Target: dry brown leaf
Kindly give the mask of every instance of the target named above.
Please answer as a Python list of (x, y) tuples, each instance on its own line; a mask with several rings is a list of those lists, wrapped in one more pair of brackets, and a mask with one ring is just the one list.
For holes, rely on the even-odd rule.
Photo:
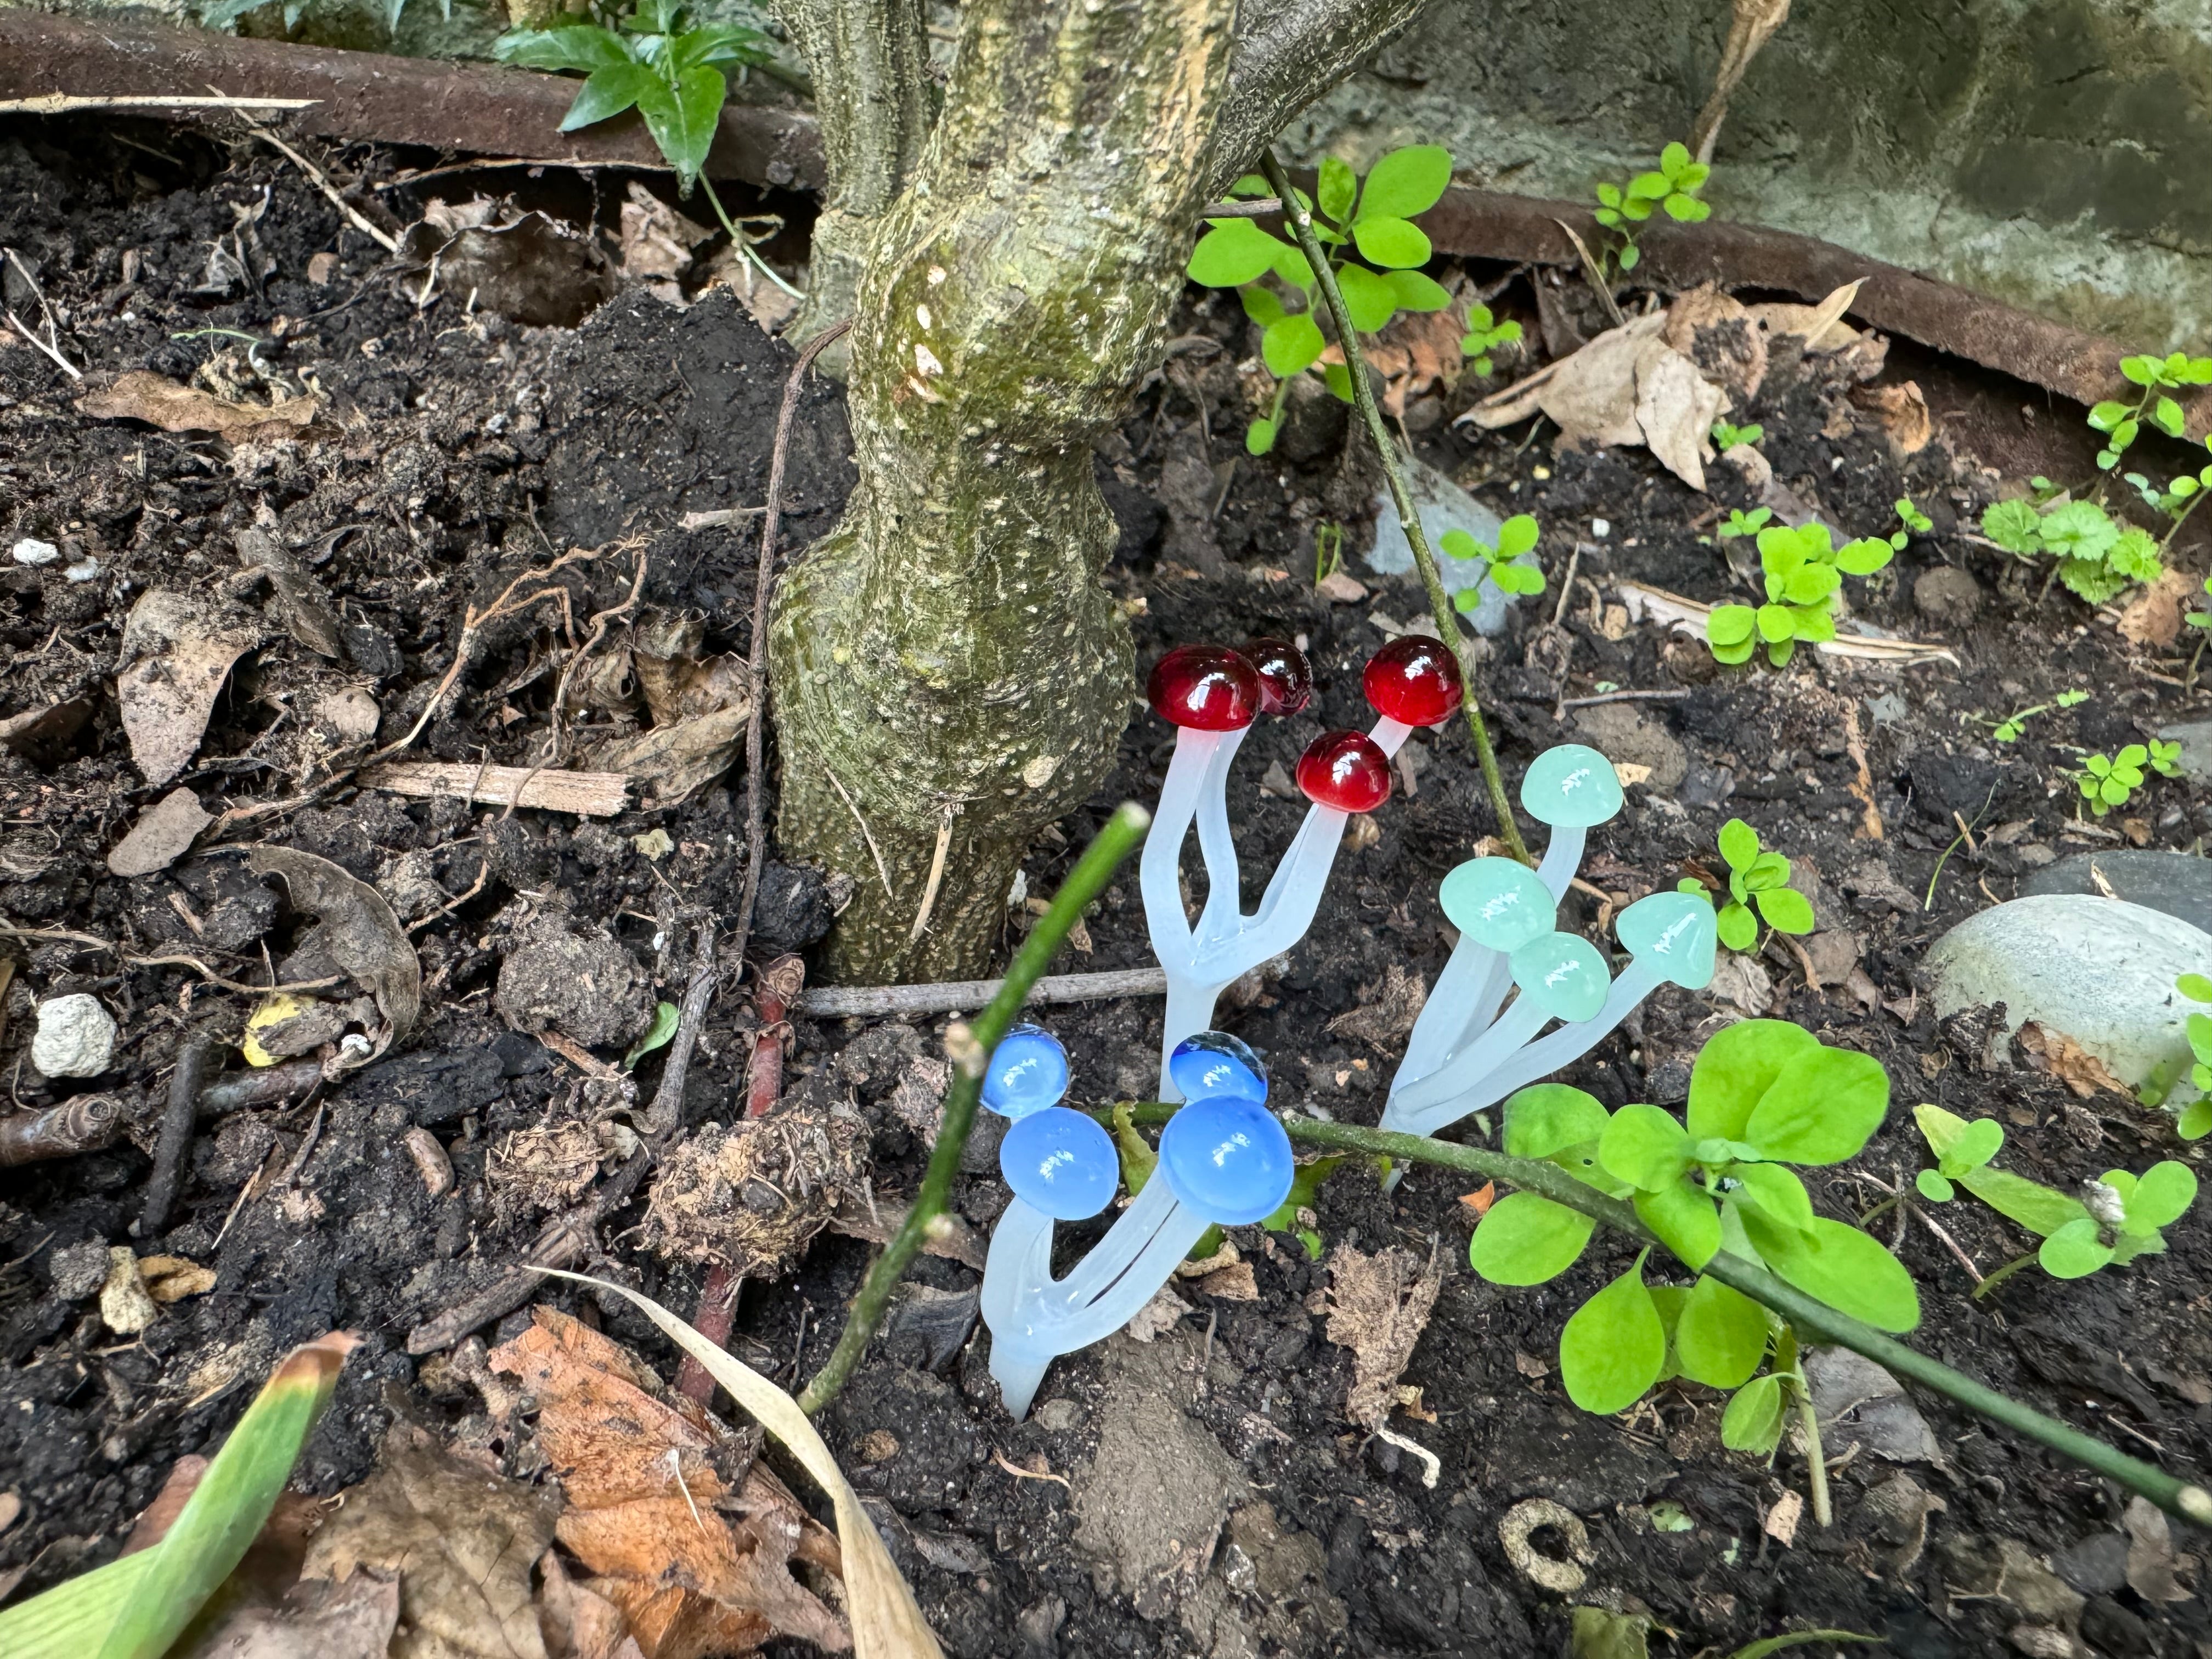
[(750, 700), (743, 698), (737, 705), (597, 746), (591, 757), (595, 768), (626, 775), (635, 783), (650, 789), (653, 806), (676, 805), (728, 769), (736, 759), (744, 738)]
[(558, 1494), (514, 1482), (450, 1455), (418, 1431), (400, 1427), (386, 1437), (378, 1472), (353, 1489), (309, 1546), (301, 1577), (343, 1582), (358, 1570), (399, 1578), (404, 1626), (392, 1642), (392, 1659), (547, 1659), (531, 1585), (532, 1568), (551, 1541)]
[(123, 725), (136, 763), (149, 785), (159, 786), (173, 779), (196, 752), (225, 679), (236, 659), (261, 642), (262, 630), (245, 612), (211, 596), (188, 595), (156, 588), (142, 593), (125, 623), (118, 672), (118, 694)]
[(625, 275), (680, 299), (675, 283), (691, 265), (691, 250), (713, 233), (681, 216), (636, 180), (629, 182), (629, 198), (620, 209), (620, 261)]
[(1327, 1339), (1354, 1353), (1354, 1378), (1348, 1391), (1346, 1408), (1348, 1419), (1370, 1430), (1381, 1427), (1391, 1412), (1396, 1384), (1426, 1323), (1443, 1281), (1433, 1247), (1425, 1267), (1410, 1251), (1393, 1247), (1368, 1256), (1347, 1244), (1339, 1244), (1328, 1257)]
[(1727, 397), (1720, 386), (1705, 380), (1692, 360), (1664, 345), (1654, 344), (1638, 355), (1636, 374), (1636, 421), (1644, 440), (1654, 456), (1693, 489), (1702, 491), (1706, 488), (1703, 461), (1710, 446), (1710, 434)]
[(1793, 335), (1803, 340), (1807, 351), (1822, 354), (1841, 352), (1856, 345), (1863, 337), (1841, 320), (1856, 297), (1863, 278), (1838, 287), (1815, 306), (1784, 302), (1769, 302), (1747, 307), (1750, 315), (1774, 335)]
[(2085, 1051), (2073, 1037), (2031, 1020), (2020, 1026), (2017, 1041), (2034, 1069), (2051, 1074), (2064, 1083), (2077, 1097), (2087, 1099), (2101, 1090), (2126, 1095), (2130, 1092), (2097, 1057)]
[(110, 852), (106, 861), (112, 874), (131, 878), (164, 870), (187, 850), (198, 833), (214, 821), (189, 787), (179, 787), (141, 813), (136, 824)]
[(550, 1659), (645, 1659), (641, 1650), (630, 1631), (630, 1622), (617, 1603), (568, 1576), (557, 1550), (541, 1558), (538, 1618)]
[(1763, 1518), (1762, 1528), (1766, 1534), (1785, 1547), (1793, 1544), (1796, 1532), (1804, 1510), (1804, 1499), (1795, 1489), (1785, 1489)]
[(403, 1600), (398, 1581), (357, 1572), (339, 1584), (318, 1577), (296, 1583), (276, 1606), (243, 1606), (222, 1615), (198, 1639), (174, 1650), (175, 1659), (384, 1659), (391, 1651)]
[(369, 1053), (352, 1056), (343, 1063), (356, 1066), (368, 1063), (408, 1034), (420, 1012), (421, 963), (392, 908), (374, 888), (359, 881), (327, 859), (288, 848), (259, 847), (247, 858), (248, 868), (257, 874), (275, 874), (284, 878), (294, 907), (316, 915), (317, 924), (299, 945), (295, 960), (322, 958), (369, 988), (386, 1024)]
[(1384, 978), (1379, 986), (1362, 986), (1359, 990), (1361, 1006), (1332, 1018), (1325, 1028), (1329, 1034), (1352, 1036), (1387, 1053), (1405, 1041), (1425, 1004), (1426, 988), (1423, 979), (1394, 961), (1386, 964)]
[(1400, 312), (1377, 337), (1367, 352), (1368, 361), (1385, 379), (1382, 408), (1395, 419), (1402, 419), (1407, 402), (1438, 385), (1448, 388), (1456, 382), (1464, 357), (1460, 343), (1466, 331), (1465, 307), (1456, 303), (1433, 313)]
[(98, 419), (129, 418), (148, 422), (165, 431), (214, 431), (228, 440), (252, 436), (263, 440), (295, 431), (312, 422), (319, 409), (319, 400), (309, 396), (268, 406), (233, 402), (176, 383), (149, 371), (128, 372), (106, 388), (88, 392), (77, 400), (80, 410)]
[(1708, 285), (1679, 295), (1668, 308), (1662, 337), (1669, 347), (1692, 361), (1704, 377), (1721, 386), (1739, 402), (1748, 400), (1759, 390), (1767, 367), (1765, 337), (1747, 308), (1734, 298)]
[(1171, 1288), (1164, 1285), (1145, 1306), (1139, 1309), (1124, 1328), (1130, 1340), (1141, 1343), (1149, 1343), (1174, 1327), (1188, 1310), (1188, 1307)]
[(334, 603), (324, 585), (267, 529), (253, 526), (238, 531), (233, 542), (242, 568), (266, 576), (275, 592), (274, 612), (279, 623), (299, 642), (324, 657), (335, 660), (343, 655), (340, 626)]
[(1893, 458), (1900, 461), (1924, 449), (1933, 438), (1932, 418), (1923, 392), (1916, 382), (1908, 380), (1898, 384), (1863, 387), (1852, 394), (1852, 402), (1872, 411), (1886, 435)]
[(2159, 647), (2171, 647), (2180, 635), (2184, 616), (2197, 594), (2203, 590), (2200, 580), (2191, 572), (2169, 568), (2154, 585), (2141, 589), (2122, 609), (2117, 621), (2118, 632), (2133, 644)]
[(1244, 1302), (1257, 1301), (1260, 1297), (1254, 1269), (1250, 1261), (1237, 1260), (1217, 1267), (1212, 1271), (1195, 1277), (1189, 1281), (1194, 1289), (1204, 1295), (1218, 1299)]
[[(884, 1193), (848, 1190), (828, 1222), (828, 1231), (879, 1245), (888, 1244), (902, 1225), (908, 1207), (907, 1202)], [(986, 1243), (969, 1223), (948, 1210), (932, 1224), (921, 1247), (924, 1253), (959, 1262), (980, 1273), (987, 1264)]]

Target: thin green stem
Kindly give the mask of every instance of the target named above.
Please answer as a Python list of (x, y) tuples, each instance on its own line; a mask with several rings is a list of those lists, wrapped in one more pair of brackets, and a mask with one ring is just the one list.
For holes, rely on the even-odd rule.
[(1516, 821), (1462, 645), (1465, 637), (1414, 506), (1399, 454), (1376, 403), (1358, 337), (1328, 256), (1315, 231), (1310, 213), (1271, 149), (1261, 154), (1262, 172), (1284, 204), (1285, 218), (1314, 273), (1330, 313), (1345, 359), (1355, 404), (1374, 441), (1404, 533), (1413, 553), (1440, 639), (1453, 648), (1462, 665), (1462, 703), (1504, 840), (1513, 856), (1523, 863), (1534, 865)]
[(1782, 1371), (1798, 1413), (1807, 1454), (1808, 1491), (1815, 1523), (1824, 1528), (1832, 1525), (1832, 1508), (1817, 1414), (1803, 1370), (1802, 1347), (1794, 1329), (1786, 1331), (1783, 1340), (1789, 1364)]
[(2168, 531), (2160, 543), (2160, 552), (2162, 559), (2191, 515), (2209, 494), (2212, 494), (2212, 487), (2200, 489), (2189, 498), (2187, 504), (2175, 515)]
[(1028, 995), (1075, 924), (1125, 858), (1142, 842), (1152, 820), (1147, 811), (1127, 801), (1116, 809), (1085, 851), (1017, 953), (996, 994), (973, 1023), (948, 1027), (945, 1045), (955, 1067), (935, 1145), (919, 1191), (902, 1223), (872, 1267), (852, 1304), (842, 1332), (830, 1357), (798, 1398), (808, 1415), (816, 1414), (840, 1392), (883, 1320), (893, 1291), (945, 1211), (954, 1176), (974, 1121), (988, 1058), (1018, 1017)]
[(739, 254), (792, 298), (804, 300), (803, 292), (793, 287), (770, 267), (754, 248), (750, 240), (740, 231), (724, 209), (709, 179), (702, 173), (699, 180), (714, 210)]
[[(2212, 1492), (2164, 1472), (1954, 1370), (1785, 1283), (1764, 1267), (1723, 1252), (1705, 1263), (1702, 1272), (1769, 1308), (1804, 1335), (1860, 1353), (1905, 1381), (1916, 1382), (2042, 1444), (2201, 1527), (2212, 1525)], [(1586, 1185), (1556, 1164), (1425, 1138), (1327, 1122), (1293, 1119), (1284, 1125), (1293, 1144), (1433, 1164), (1534, 1192), (1647, 1244), (1660, 1243), (1628, 1206)], [(1153, 1102), (1136, 1105), (1131, 1119), (1139, 1124), (1164, 1124), (1178, 1108)]]

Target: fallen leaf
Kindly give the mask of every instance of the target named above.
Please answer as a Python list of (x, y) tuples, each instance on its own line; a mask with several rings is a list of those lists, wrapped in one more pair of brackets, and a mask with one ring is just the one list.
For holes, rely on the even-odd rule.
[(1484, 1187), (1474, 1192), (1461, 1195), (1459, 1202), (1468, 1206), (1478, 1218), (1486, 1215), (1497, 1199), (1494, 1182), (1486, 1183)]
[(137, 822), (108, 854), (106, 862), (112, 874), (131, 878), (162, 871), (189, 848), (193, 840), (213, 820), (189, 787), (179, 787), (140, 814)]
[(572, 328), (614, 292), (613, 272), (593, 240), (537, 211), (518, 212), (509, 201), (479, 197), (456, 205), (434, 198), (401, 239), (401, 258), (422, 276), (406, 284), (419, 307), (441, 290), (472, 311), (489, 311), (530, 326)]
[(1840, 320), (1856, 299), (1864, 279), (1858, 279), (1834, 289), (1817, 305), (1810, 306), (1789, 302), (1768, 302), (1747, 307), (1749, 314), (1774, 335), (1795, 335), (1804, 342), (1804, 349), (1820, 354), (1844, 351), (1856, 343), (1863, 336)]
[(1764, 966), (1750, 956), (1725, 950), (1721, 952), (1707, 990), (1709, 996), (1729, 1006), (1747, 1018), (1765, 1018), (1774, 1006), (1775, 994), (1771, 978)]
[(2136, 645), (2163, 647), (2172, 646), (2180, 635), (2184, 616), (2196, 595), (2203, 591), (2201, 580), (2188, 571), (2176, 568), (2165, 571), (2157, 582), (2139, 590), (2121, 610), (2115, 625), (2122, 637)]
[(713, 234), (707, 228), (684, 217), (634, 179), (620, 210), (620, 261), (624, 275), (671, 297), (681, 299), (675, 281), (691, 266), (691, 250)]
[(593, 765), (606, 771), (627, 775), (631, 782), (650, 787), (653, 806), (678, 805), (698, 788), (726, 770), (736, 759), (745, 736), (750, 700), (735, 706), (651, 729), (637, 736), (602, 744), (591, 753)]
[(1639, 353), (1636, 367), (1636, 422), (1643, 439), (1653, 455), (1691, 487), (1702, 491), (1706, 488), (1704, 459), (1711, 447), (1711, 431), (1727, 398), (1720, 386), (1705, 379), (1691, 359), (1662, 344)]
[(188, 595), (156, 588), (140, 595), (124, 625), (118, 673), (118, 694), (123, 724), (135, 762), (149, 785), (160, 786), (173, 779), (196, 752), (225, 679), (236, 659), (261, 642), (261, 630), (242, 611), (210, 596)]
[(231, 401), (176, 383), (149, 371), (125, 373), (110, 386), (84, 393), (76, 404), (82, 412), (97, 419), (138, 419), (168, 432), (212, 431), (228, 440), (252, 435), (265, 438), (309, 425), (320, 409), (319, 399), (308, 396), (267, 406)]
[(1331, 1018), (1325, 1028), (1329, 1034), (1355, 1037), (1385, 1053), (1404, 1042), (1424, 1006), (1427, 992), (1424, 980), (1394, 961), (1387, 963), (1382, 983), (1359, 987), (1360, 1006)]
[(218, 1280), (216, 1271), (182, 1257), (162, 1255), (143, 1258), (137, 1265), (150, 1297), (156, 1304), (166, 1304), (212, 1291)]
[(2125, 1571), (2127, 1584), (2148, 1602), (2155, 1603), (2190, 1601), (2195, 1592), (2178, 1582), (2177, 1574), (2196, 1567), (2194, 1557), (2176, 1554), (2166, 1516), (2143, 1497), (2132, 1497), (2124, 1515), (2123, 1524), (2130, 1538)]
[(2027, 1055), (2031, 1066), (2059, 1079), (2077, 1097), (2087, 1099), (2101, 1090), (2121, 1094), (2130, 1093), (2097, 1057), (2083, 1049), (2073, 1037), (2031, 1020), (2023, 1024), (2015, 1035), (2020, 1047)]
[(1258, 1301), (1260, 1295), (1252, 1263), (1239, 1260), (1229, 1262), (1189, 1281), (1193, 1289), (1202, 1294), (1217, 1299), (1243, 1302)]
[(531, 1570), (552, 1540), (558, 1494), (507, 1480), (447, 1453), (419, 1431), (396, 1426), (385, 1440), (377, 1472), (352, 1489), (309, 1546), (301, 1577), (341, 1583), (358, 1571), (398, 1577), (404, 1629), (392, 1645), (393, 1659), (542, 1659), (545, 1652), (531, 1584)]
[(317, 916), (317, 924), (300, 944), (293, 960), (324, 958), (369, 988), (386, 1024), (370, 1052), (343, 1058), (340, 1063), (357, 1066), (379, 1056), (412, 1030), (420, 1009), (420, 963), (391, 907), (376, 890), (327, 860), (295, 849), (258, 847), (248, 856), (247, 867), (256, 874), (276, 874), (284, 878), (295, 907)]
[(1765, 336), (1747, 308), (1736, 300), (1709, 285), (1680, 294), (1668, 308), (1662, 337), (1669, 347), (1692, 361), (1704, 377), (1725, 389), (1738, 403), (1746, 402), (1758, 392), (1767, 367)]
[(188, 1659), (386, 1659), (392, 1645), (403, 1601), (398, 1580), (357, 1571), (340, 1584), (317, 1577), (295, 1583), (276, 1606), (240, 1607), (219, 1617), (189, 1646)]
[(1124, 1329), (1132, 1340), (1140, 1343), (1148, 1343), (1174, 1327), (1188, 1310), (1188, 1306), (1169, 1287), (1164, 1285), (1132, 1318)]
[(1800, 940), (1800, 947), (1813, 967), (1816, 981), (1814, 988), (1846, 984), (1856, 969), (1862, 952), (1862, 943), (1856, 934), (1843, 929), (1823, 929)]
[(1433, 1246), (1425, 1267), (1410, 1251), (1392, 1247), (1369, 1256), (1347, 1244), (1339, 1244), (1329, 1255), (1326, 1335), (1330, 1341), (1353, 1352), (1355, 1376), (1348, 1391), (1346, 1409), (1348, 1420), (1371, 1430), (1380, 1427), (1389, 1415), (1397, 1382), (1427, 1322), (1443, 1281)]
[(0, 719), (0, 748), (50, 766), (65, 758), (65, 745), (89, 720), (94, 707), (88, 699), (72, 698)]
[(1762, 1528), (1766, 1534), (1785, 1547), (1793, 1544), (1796, 1532), (1804, 1510), (1804, 1499), (1795, 1489), (1785, 1489), (1763, 1518)]
[(1612, 763), (1619, 782), (1624, 789), (1647, 782), (1655, 769), (1650, 765), (1638, 763), (1616, 761)]
[(636, 1640), (629, 1632), (628, 1620), (617, 1604), (569, 1576), (556, 1550), (542, 1557), (538, 1618), (550, 1659), (645, 1659)]
[(1892, 1571), (1900, 1576), (1909, 1573), (1918, 1562), (1925, 1547), (1929, 1517), (1948, 1509), (1944, 1500), (1928, 1492), (1907, 1474), (1900, 1471), (1867, 1493), (1863, 1506), (1876, 1536), (1891, 1547), (1887, 1558)]
[(265, 576), (275, 592), (275, 619), (294, 639), (320, 655), (336, 661), (343, 654), (337, 610), (325, 587), (265, 528), (249, 526), (236, 532), (233, 543), (242, 568)]
[(1334, 604), (1356, 604), (1364, 600), (1367, 594), (1366, 587), (1346, 572), (1337, 570), (1330, 573), (1316, 584), (1316, 592)]
[(1873, 412), (1887, 439), (1893, 459), (1899, 462), (1925, 448), (1933, 438), (1932, 418), (1922, 391), (1916, 382), (1908, 380), (1898, 384), (1869, 386), (1853, 392), (1852, 402)]

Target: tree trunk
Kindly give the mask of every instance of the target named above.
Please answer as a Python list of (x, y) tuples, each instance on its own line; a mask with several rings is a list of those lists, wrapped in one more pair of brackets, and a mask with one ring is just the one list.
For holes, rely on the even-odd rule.
[(1085, 799), (1109, 768), (1135, 688), (1126, 623), (1097, 580), (1116, 532), (1092, 477), (1091, 441), (1123, 413), (1144, 369), (1158, 359), (1206, 179), (1205, 163), (1227, 69), (1231, 4), (1218, 0), (976, 0), (961, 9), (962, 39), (944, 109), (911, 182), (876, 228), (851, 334), (850, 410), (860, 480), (843, 520), (783, 578), (769, 641), (783, 783), (777, 833), (785, 853), (850, 875), (856, 890), (831, 939), (829, 966), (844, 980), (976, 976), (984, 969), (1017, 863), (1039, 830)]

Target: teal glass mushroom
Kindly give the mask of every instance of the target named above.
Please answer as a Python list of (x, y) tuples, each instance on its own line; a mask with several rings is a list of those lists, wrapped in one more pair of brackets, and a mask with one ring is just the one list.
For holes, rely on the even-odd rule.
[(1486, 1028), (1508, 985), (1506, 960), (1511, 952), (1552, 931), (1556, 923), (1556, 897), (1528, 867), (1511, 858), (1487, 857), (1463, 862), (1447, 875), (1438, 892), (1442, 909), (1461, 936), (1414, 1024), (1393, 1087), (1425, 1077)]
[(1580, 863), (1589, 827), (1608, 821), (1620, 811), (1625, 796), (1612, 763), (1598, 750), (1583, 744), (1558, 745), (1540, 754), (1524, 775), (1521, 791), (1522, 805), (1530, 816), (1550, 827), (1553, 832), (1537, 874), (1555, 897), (1563, 896)]

